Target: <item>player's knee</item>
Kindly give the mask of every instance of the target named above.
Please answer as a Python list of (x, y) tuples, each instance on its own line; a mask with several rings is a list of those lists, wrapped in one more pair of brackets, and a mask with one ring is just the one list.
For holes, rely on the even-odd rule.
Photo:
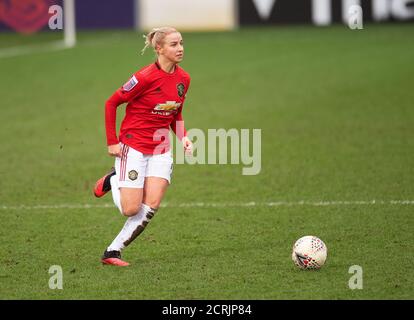
[(137, 205), (126, 205), (128, 206), (123, 206), (122, 210), (122, 214), (125, 216), (129, 217), (133, 216), (137, 214), (139, 210), (139, 206)]
[(144, 203), (151, 208), (156, 209), (158, 209), (160, 205), (160, 200), (156, 199), (153, 199), (149, 200), (145, 199)]

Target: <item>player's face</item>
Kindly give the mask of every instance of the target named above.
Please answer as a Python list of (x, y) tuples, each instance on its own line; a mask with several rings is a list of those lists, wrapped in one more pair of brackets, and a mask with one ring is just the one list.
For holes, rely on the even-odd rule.
[(181, 34), (177, 32), (169, 34), (164, 38), (163, 46), (160, 48), (159, 53), (169, 60), (174, 63), (178, 63), (182, 61), (183, 59), (184, 53), (183, 40)]

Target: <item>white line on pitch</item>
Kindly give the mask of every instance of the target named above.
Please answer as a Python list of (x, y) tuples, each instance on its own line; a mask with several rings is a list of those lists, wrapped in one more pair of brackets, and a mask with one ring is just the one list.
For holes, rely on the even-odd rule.
[[(197, 207), (201, 208), (206, 207), (266, 207), (289, 206), (340, 206), (371, 205), (414, 205), (414, 200), (372, 200), (368, 201), (284, 201), (262, 202), (226, 203), (195, 202), (193, 203), (167, 203), (161, 204), (161, 207), (166, 208), (178, 208), (182, 207), (193, 208)], [(115, 208), (115, 206), (111, 204), (64, 204), (49, 205), (45, 204), (46, 205), (0, 205), (0, 210), (30, 210), (53, 209), (82, 209), (105, 208)]]
[[(0, 58), (9, 58), (32, 54), (37, 53), (42, 53), (63, 50), (73, 48), (66, 45), (63, 40), (57, 40), (59, 41), (46, 42), (39, 44), (24, 45), (20, 46), (12, 47), (0, 48)], [(94, 39), (81, 40), (77, 43), (76, 47), (89, 47), (103, 44), (107, 45), (108, 43), (113, 44), (120, 41), (120, 33), (112, 33), (105, 36)]]
[(47, 52), (60, 50), (67, 49), (63, 41), (55, 41), (55, 42), (23, 46), (6, 48), (0, 49), (0, 58), (7, 58), (26, 55), (30, 54), (37, 53)]

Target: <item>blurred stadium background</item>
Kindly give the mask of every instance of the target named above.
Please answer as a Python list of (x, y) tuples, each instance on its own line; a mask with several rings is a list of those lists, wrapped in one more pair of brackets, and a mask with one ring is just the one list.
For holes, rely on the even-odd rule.
[[(1, 97), (0, 218), (0, 299), (413, 299), (414, 176), (414, 62), (414, 0), (402, 0), (104, 0), (60, 1), (48, 0), (0, 0), (0, 93)], [(182, 66), (192, 75), (192, 83), (184, 111), (187, 127), (206, 131), (210, 128), (260, 128), (262, 132), (262, 172), (256, 176), (241, 176), (241, 165), (175, 165), (172, 186), (164, 201), (164, 206), (141, 237), (125, 250), (124, 256), (133, 266), (122, 270), (100, 266), (99, 259), (104, 249), (121, 228), (125, 220), (113, 208), (110, 196), (99, 200), (92, 197), (92, 185), (113, 163), (106, 153), (103, 111), (105, 100), (136, 70), (154, 61), (153, 53), (139, 54), (143, 46), (142, 34), (153, 27), (173, 25), (184, 35), (186, 56)], [(310, 234), (318, 236), (328, 245), (327, 265), (318, 272), (300, 272), (290, 260), (291, 247), (297, 238)], [(57, 264), (63, 268), (63, 290), (49, 289), (49, 267)], [(363, 267), (363, 290), (351, 290), (348, 285), (352, 265)], [(352, 5), (360, 5), (363, 13), (363, 29), (351, 30), (348, 25)], [(54, 5), (63, 6), (64, 28), (51, 30), (48, 22), (58, 11), (48, 9)], [(118, 121), (122, 119), (123, 107), (118, 113)]]

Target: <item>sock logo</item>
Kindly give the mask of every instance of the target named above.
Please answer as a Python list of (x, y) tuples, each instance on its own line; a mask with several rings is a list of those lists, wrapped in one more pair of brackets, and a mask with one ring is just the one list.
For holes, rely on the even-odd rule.
[(138, 176), (138, 172), (134, 170), (132, 170), (128, 172), (128, 175), (129, 179), (133, 181), (137, 179)]

